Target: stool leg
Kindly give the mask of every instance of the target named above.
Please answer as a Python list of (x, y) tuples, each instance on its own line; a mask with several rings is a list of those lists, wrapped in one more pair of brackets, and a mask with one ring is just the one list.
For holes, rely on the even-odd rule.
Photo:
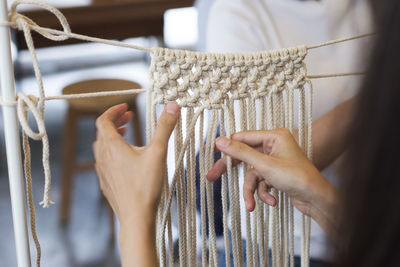
[(77, 127), (76, 120), (77, 120), (75, 112), (69, 107), (67, 114), (66, 122), (63, 137), (63, 154), (62, 165), (61, 196), (60, 219), (60, 223), (64, 225), (69, 222), (72, 187), (73, 183), (75, 162), (76, 144), (76, 133)]
[(131, 110), (132, 110), (134, 114), (133, 117), (132, 126), (134, 137), (134, 145), (137, 146), (143, 146), (142, 130), (142, 126), (139, 112), (135, 103), (134, 102), (131, 106)]

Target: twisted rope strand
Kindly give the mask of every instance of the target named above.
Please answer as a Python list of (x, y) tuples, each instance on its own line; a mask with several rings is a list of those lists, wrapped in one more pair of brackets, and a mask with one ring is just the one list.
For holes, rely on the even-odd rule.
[[(207, 203), (208, 219), (209, 241), (209, 262), (210, 266), (218, 266), (218, 253), (216, 245), (215, 221), (214, 216), (214, 208), (213, 187), (213, 183), (206, 181)], [(213, 109), (211, 112), (211, 118), (209, 127), (209, 131), (206, 143), (206, 153), (205, 166), (207, 173), (211, 167), (214, 162), (214, 152), (215, 140), (217, 131), (218, 123), (218, 115), (217, 110)]]
[[(252, 267), (253, 266), (252, 247), (252, 240), (251, 231), (252, 233), (251, 224), (251, 218), (250, 213), (249, 213), (246, 208), (245, 214), (246, 224), (246, 266)], [(247, 114), (246, 99), (241, 99), (239, 103), (240, 105), (240, 130), (242, 131), (246, 131), (248, 126), (247, 123)], [(245, 177), (248, 167), (246, 163), (242, 163), (242, 177)]]
[[(232, 192), (230, 201), (231, 213), (231, 225), (232, 245), (234, 264), (234, 266), (239, 266), (239, 267), (243, 265), (243, 258), (241, 236), (241, 226), (240, 205), (239, 186), (238, 167), (232, 165), (232, 158), (228, 157), (227, 167), (231, 169), (230, 175), (228, 174), (230, 182), (230, 189)], [(234, 100), (228, 100), (225, 107), (228, 117), (229, 139), (232, 134), (236, 132), (236, 125), (235, 116), (233, 115), (234, 109)]]
[[(312, 162), (313, 158), (312, 141), (312, 131), (313, 127), (312, 125), (313, 117), (312, 113), (313, 101), (313, 87), (311, 81), (307, 80), (307, 82), (309, 86), (309, 91), (307, 107), (308, 107), (307, 116), (307, 124), (308, 130), (307, 128), (308, 133), (307, 138), (307, 155), (308, 159)], [(305, 253), (306, 257), (306, 263), (310, 262), (309, 261), (310, 253), (310, 246), (311, 224), (311, 218), (307, 215), (306, 222), (306, 227), (307, 235)]]
[(374, 33), (365, 33), (367, 34), (362, 34), (348, 37), (332, 40), (327, 42), (323, 42), (318, 44), (310, 45), (306, 46), (309, 50), (331, 45), (348, 41), (372, 36), (376, 34)]
[(201, 112), (200, 116), (199, 139), (199, 148), (200, 146), (199, 154), (199, 164), (200, 186), (200, 210), (201, 220), (202, 254), (202, 267), (206, 267), (207, 261), (206, 248), (207, 250), (206, 239), (207, 235), (206, 230), (206, 220), (205, 197), (205, 182), (203, 178), (205, 174), (204, 165), (204, 154), (205, 150), (201, 149), (204, 145), (204, 108)]
[(25, 157), (24, 158), (24, 171), (26, 183), (26, 191), (28, 202), (28, 206), (30, 217), (30, 227), (32, 236), (36, 249), (36, 266), (40, 266), (41, 258), (41, 247), (39, 242), (37, 233), (36, 228), (36, 216), (34, 206), (34, 200), (32, 187), (31, 164), (31, 155), (28, 136), (24, 132), (23, 137), (23, 149)]
[[(229, 232), (228, 219), (228, 214), (227, 181), (227, 175), (223, 174), (221, 178), (221, 197), (223, 213), (223, 231), (225, 251), (225, 261), (226, 267), (231, 267), (230, 252)], [(225, 116), (229, 116), (229, 114), (226, 114), (222, 108), (220, 116), (221, 116), (221, 130), (220, 134), (221, 136), (225, 136), (229, 130), (226, 129), (225, 120)], [(227, 165), (227, 169), (230, 170), (231, 168), (231, 162), (232, 161), (228, 160)], [(222, 158), (226, 155), (223, 153), (221, 153), (221, 158)], [(225, 99), (225, 105), (227, 104)]]

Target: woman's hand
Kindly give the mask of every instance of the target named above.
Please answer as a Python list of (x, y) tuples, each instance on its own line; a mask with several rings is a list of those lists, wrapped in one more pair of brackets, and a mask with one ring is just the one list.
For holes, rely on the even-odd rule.
[(164, 174), (166, 170), (165, 166), (166, 160), (168, 140), (174, 128), (178, 115), (179, 107), (175, 102), (171, 102), (165, 109), (158, 122), (153, 139), (150, 145), (143, 147), (135, 147), (126, 142), (122, 136), (125, 132), (124, 125), (132, 118), (132, 113), (127, 110), (127, 105), (123, 104), (115, 106), (109, 109), (97, 119), (96, 123), (97, 129), (97, 139), (93, 146), (96, 160), (96, 169), (99, 176), (100, 186), (105, 196), (120, 220), (121, 221), (132, 215), (133, 210), (148, 215), (155, 215), (156, 209), (161, 192)]
[(96, 168), (99, 178), (101, 189), (120, 221), (120, 239), (122, 266), (138, 266), (142, 267), (153, 266), (158, 266), (155, 241), (155, 224), (156, 210), (160, 197), (166, 170), (166, 158), (168, 141), (176, 123), (179, 113), (179, 105), (175, 102), (170, 102), (165, 108), (159, 119), (152, 141), (148, 146), (140, 147), (133, 146), (126, 142), (122, 136), (126, 130), (123, 126), (132, 118), (132, 113), (127, 110), (127, 104), (118, 105), (109, 109), (96, 120), (97, 138), (93, 146), (96, 162)]
[[(288, 194), (291, 199), (293, 204), (303, 213), (312, 217), (321, 224), (329, 224), (328, 228), (332, 222), (326, 222), (333, 220), (335, 208), (338, 198), (338, 192), (320, 173), (308, 159), (296, 142), (288, 129), (279, 129), (270, 131), (250, 131), (233, 134), (231, 140), (225, 137), (221, 137), (216, 140), (216, 148), (227, 155), (232, 157), (234, 165), (241, 161), (245, 162), (250, 166), (245, 176), (243, 188), (243, 193), (246, 207), (248, 211), (254, 210), (255, 206), (254, 192), (257, 192), (261, 200), (272, 206), (276, 205), (276, 199), (270, 194), (268, 189), (273, 187)], [(224, 157), (217, 162), (207, 174), (207, 180), (214, 181), (219, 178), (226, 170), (226, 158)]]

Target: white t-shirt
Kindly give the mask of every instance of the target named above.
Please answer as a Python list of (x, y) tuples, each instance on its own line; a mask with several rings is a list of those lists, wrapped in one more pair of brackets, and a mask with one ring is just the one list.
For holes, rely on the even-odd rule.
[[(371, 14), (366, 0), (333, 0), (311, 1), (285, 0), (217, 0), (210, 10), (207, 32), (207, 52), (248, 52), (319, 43), (335, 39), (371, 32)], [(308, 74), (325, 74), (330, 73), (360, 71), (364, 70), (362, 59), (368, 38), (333, 45), (326, 47), (310, 50), (306, 58)], [(342, 77), (337, 78), (313, 80), (314, 95), (313, 118), (317, 119), (339, 104), (355, 95), (358, 85), (359, 77)], [(314, 222), (312, 222), (311, 239), (311, 258), (329, 260), (329, 242), (321, 228)], [(295, 209), (295, 253), (300, 255), (301, 219), (301, 214)], [(338, 172), (338, 164), (334, 163), (322, 173), (331, 183), (336, 184)]]

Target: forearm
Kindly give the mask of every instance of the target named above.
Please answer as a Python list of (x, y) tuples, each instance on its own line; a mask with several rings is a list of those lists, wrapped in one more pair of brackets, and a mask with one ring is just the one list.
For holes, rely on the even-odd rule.
[[(353, 118), (353, 108), (357, 97), (354, 97), (349, 100), (339, 105), (317, 120), (313, 124), (312, 138), (313, 146), (313, 164), (320, 170), (322, 170), (331, 164), (339, 156), (344, 152), (348, 144), (348, 134)], [(295, 136), (296, 140), (298, 138), (296, 130)]]
[(123, 267), (131, 267), (135, 266), (146, 267), (154, 267), (159, 265), (156, 252), (155, 231), (155, 221), (151, 215), (149, 216), (137, 216), (121, 222), (121, 227), (119, 235), (119, 239), (121, 251), (121, 261)]
[(341, 198), (340, 193), (337, 189), (326, 180), (324, 180), (319, 186), (319, 188), (314, 190), (315, 193), (311, 200), (310, 215), (318, 224), (324, 231), (331, 240), (336, 244), (337, 240), (339, 224), (338, 211), (340, 207)]

